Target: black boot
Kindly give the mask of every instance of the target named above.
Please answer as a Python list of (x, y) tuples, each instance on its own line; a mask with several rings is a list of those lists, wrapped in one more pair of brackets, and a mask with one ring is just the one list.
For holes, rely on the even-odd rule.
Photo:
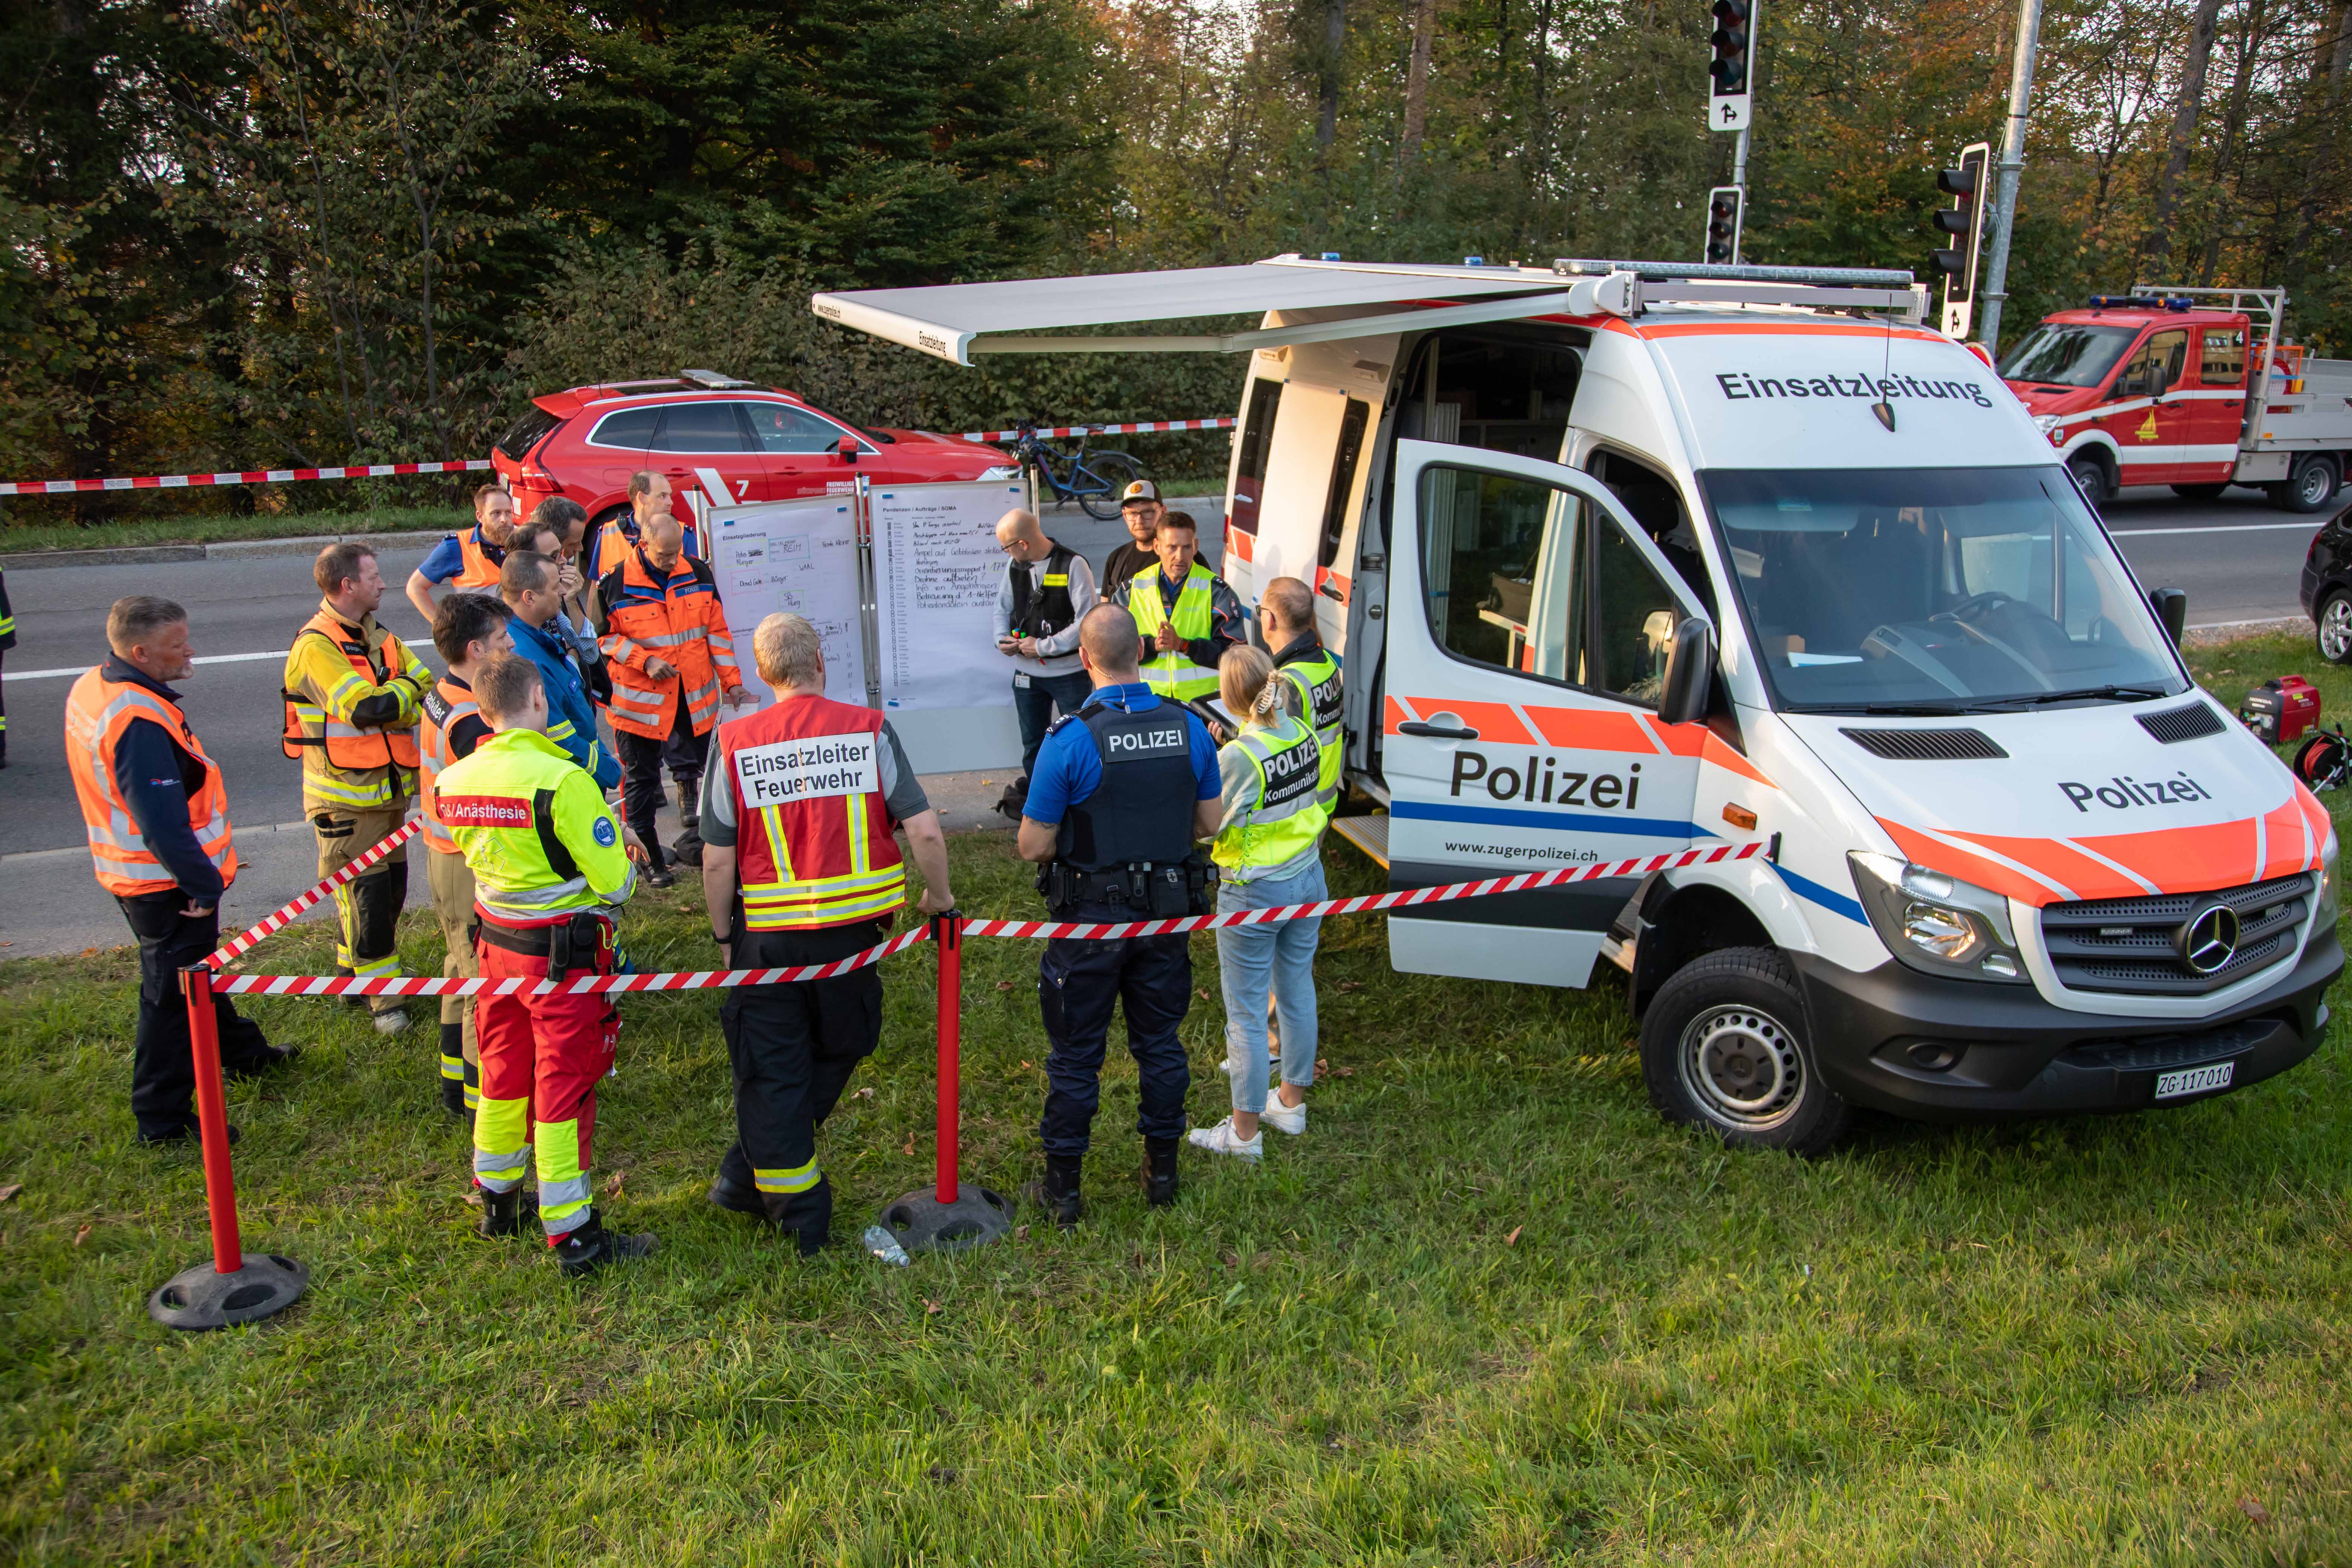
[(761, 1194), (753, 1187), (744, 1185), (730, 1179), (722, 1169), (708, 1189), (707, 1199), (714, 1205), (730, 1211), (764, 1218), (768, 1212)]
[(678, 811), (682, 828), (688, 837), (694, 836), (698, 828), (699, 812), (700, 780), (698, 775), (672, 775), (678, 793)]
[(505, 1193), (497, 1193), (478, 1186), (476, 1192), (482, 1212), (476, 1226), (477, 1234), (486, 1238), (497, 1238), (520, 1234), (523, 1226), (528, 1203), (530, 1215), (535, 1216), (536, 1205), (523, 1189), (519, 1186)]
[(821, 1174), (815, 1185), (804, 1192), (760, 1194), (767, 1218), (780, 1230), (797, 1237), (800, 1256), (814, 1257), (828, 1240), (833, 1205), (829, 1179)]
[(1169, 1206), (1174, 1203), (1178, 1190), (1178, 1151), (1181, 1140), (1174, 1138), (1149, 1138), (1145, 1139), (1145, 1155), (1140, 1175), (1147, 1204), (1152, 1206)]
[(1043, 1180), (1027, 1184), (1019, 1194), (1024, 1202), (1045, 1209), (1056, 1226), (1066, 1230), (1079, 1224), (1084, 1215), (1081, 1194), (1081, 1156), (1048, 1156)]
[(620, 1234), (605, 1229), (599, 1212), (592, 1208), (586, 1221), (562, 1237), (552, 1248), (562, 1272), (571, 1278), (590, 1274), (610, 1264), (642, 1258), (655, 1250), (656, 1239), (651, 1234)]

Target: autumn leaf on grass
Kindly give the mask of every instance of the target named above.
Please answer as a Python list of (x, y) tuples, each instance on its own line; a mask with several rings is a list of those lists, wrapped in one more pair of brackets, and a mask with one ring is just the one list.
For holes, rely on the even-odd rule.
[(23, 1190), (23, 1183), (13, 1183), (0, 1186), (0, 1203), (5, 1203), (12, 1199)]
[(85, 1223), (79, 1226), (73, 1238), (72, 1246), (79, 1248), (90, 1234), (94, 1226), (89, 1223)]
[(604, 1187), (604, 1194), (609, 1197), (618, 1197), (623, 1194), (625, 1178), (625, 1171), (615, 1173)]
[(1524, 1226), (1520, 1226), (1514, 1227), (1504, 1239), (1505, 1247), (1515, 1247), (1517, 1240), (1523, 1232)]
[(1358, 981), (1341, 981), (1336, 988), (1342, 993), (1351, 993), (1362, 990), (1364, 983)]
[(855, 1098), (872, 1099), (875, 1094), (875, 1090), (870, 1085), (859, 1089), (856, 1091)]
[(2251, 1497), (2242, 1497), (2239, 1502), (2239, 1507), (2251, 1521), (2258, 1524), (2264, 1524), (2270, 1522), (2271, 1513), (2260, 1501)]
[(1010, 980), (1003, 980), (996, 983), (995, 989), (1001, 993), (1011, 992), (1014, 987), (1014, 983)]
[(942, 1307), (939, 1302), (924, 1297), (923, 1301), (927, 1315), (940, 1315), (943, 1310)]

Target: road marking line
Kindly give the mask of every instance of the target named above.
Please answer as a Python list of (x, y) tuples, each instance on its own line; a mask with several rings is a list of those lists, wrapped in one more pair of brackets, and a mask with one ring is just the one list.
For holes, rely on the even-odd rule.
[[(224, 656), (211, 656), (196, 658), (191, 662), (197, 666), (247, 662), (269, 659), (284, 659), (290, 650), (274, 650)], [(89, 667), (70, 668), (27, 671), (0, 671), (7, 682), (49, 679), (77, 678), (85, 673)]]
[(2111, 535), (2117, 538), (2173, 534), (2206, 534), (2228, 532), (2299, 530), (2316, 532), (2320, 525), (2306, 523), (2273, 523), (2255, 525), (2226, 525), (2134, 529), (2109, 529)]

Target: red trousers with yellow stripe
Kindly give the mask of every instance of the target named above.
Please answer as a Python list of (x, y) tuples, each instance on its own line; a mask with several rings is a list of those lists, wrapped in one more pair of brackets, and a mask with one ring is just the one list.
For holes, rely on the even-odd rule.
[[(596, 1086), (614, 1061), (618, 1016), (607, 994), (536, 994), (521, 989), (511, 995), (485, 992), (476, 998), (479, 1057), (479, 1100), (474, 1121), (474, 1179), (483, 1189), (504, 1194), (521, 1184), (527, 1164), (535, 1163), (539, 1184), (539, 1214), (551, 1247), (589, 1218), (593, 1195), (590, 1174)], [(550, 960), (515, 952), (478, 937), (476, 949), (483, 979), (545, 978)], [(594, 955), (575, 952), (568, 975), (613, 973), (615, 959), (611, 922), (599, 921), (600, 936)]]

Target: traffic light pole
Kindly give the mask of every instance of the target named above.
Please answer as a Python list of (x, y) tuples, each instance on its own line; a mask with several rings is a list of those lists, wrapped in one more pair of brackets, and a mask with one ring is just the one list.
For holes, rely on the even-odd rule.
[[(1743, 221), (1749, 141), (1749, 129), (1742, 128), (1736, 134), (1732, 184), (1740, 190)], [(1734, 234), (1732, 262), (1735, 266), (1741, 262), (1740, 249), (1744, 237), (1744, 220)]]
[(1995, 214), (1990, 243), (1979, 338), (1987, 352), (1997, 357), (2013, 223), (2023, 160), (2023, 151), (2042, 0), (2021, 0), (2008, 115), (1998, 165), (1999, 176)]

